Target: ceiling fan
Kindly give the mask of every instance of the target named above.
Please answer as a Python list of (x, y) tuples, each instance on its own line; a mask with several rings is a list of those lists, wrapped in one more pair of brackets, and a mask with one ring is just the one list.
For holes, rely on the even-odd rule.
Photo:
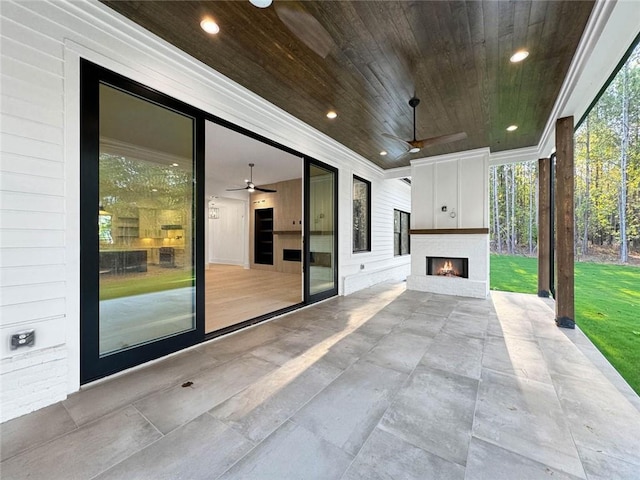
[(233, 191), (246, 190), (251, 193), (258, 191), (269, 193), (276, 193), (277, 191), (272, 189), (268, 189), (259, 187), (254, 184), (252, 178), (252, 171), (255, 164), (253, 163), (249, 163), (250, 171), (250, 179), (245, 179), (246, 186), (242, 188), (228, 189), (226, 191)]
[(448, 143), (465, 139), (467, 136), (466, 132), (461, 132), (416, 140), (416, 108), (421, 100), (414, 96), (408, 102), (413, 111), (413, 139), (408, 141), (394, 135), (386, 133), (382, 133), (383, 136), (389, 138), (402, 142), (407, 148), (407, 150), (397, 158), (400, 158), (408, 154), (412, 154), (417, 153), (426, 147)]

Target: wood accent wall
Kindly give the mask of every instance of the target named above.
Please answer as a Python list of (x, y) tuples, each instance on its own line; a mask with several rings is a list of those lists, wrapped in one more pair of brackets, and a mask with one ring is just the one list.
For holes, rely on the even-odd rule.
[[(255, 192), (250, 195), (250, 247), (249, 251), (250, 263), (250, 268), (254, 269), (290, 273), (302, 273), (302, 262), (283, 261), (283, 249), (302, 249), (302, 179), (294, 179), (267, 185), (261, 185), (262, 187), (277, 190), (276, 193)], [(274, 265), (268, 265), (254, 263), (255, 209), (274, 208), (274, 233), (273, 237), (274, 245)]]

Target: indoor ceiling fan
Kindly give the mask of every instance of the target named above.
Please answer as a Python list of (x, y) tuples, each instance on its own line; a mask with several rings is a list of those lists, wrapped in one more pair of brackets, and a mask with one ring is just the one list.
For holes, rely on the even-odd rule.
[(382, 133), (383, 136), (389, 138), (402, 142), (407, 148), (407, 150), (397, 158), (400, 158), (408, 154), (412, 154), (417, 153), (426, 147), (448, 143), (465, 139), (467, 136), (466, 132), (461, 132), (416, 140), (416, 108), (421, 100), (414, 96), (408, 102), (413, 111), (413, 140), (405, 140), (397, 136), (386, 133)]
[(226, 191), (233, 191), (246, 190), (250, 193), (253, 193), (255, 191), (259, 191), (269, 193), (276, 193), (277, 191), (272, 189), (268, 189), (259, 187), (254, 184), (252, 178), (252, 171), (255, 164), (253, 163), (249, 163), (250, 171), (250, 178), (245, 180), (246, 186), (242, 188), (228, 189)]

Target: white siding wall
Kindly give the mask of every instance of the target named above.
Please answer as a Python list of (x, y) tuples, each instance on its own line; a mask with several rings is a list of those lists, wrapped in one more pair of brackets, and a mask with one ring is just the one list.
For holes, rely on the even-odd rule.
[[(383, 180), (382, 171), (347, 149), (126, 20), (96, 1), (76, 2), (50, 1), (20, 2), (1, 0), (1, 138), (0, 191), (1, 199), (0, 344), (2, 395), (1, 422), (60, 400), (79, 388), (79, 85), (79, 57), (84, 58), (339, 168), (340, 291), (348, 293), (374, 282), (405, 276), (409, 269), (409, 257), (393, 257), (393, 207), (410, 212), (410, 189), (397, 180)], [(372, 253), (351, 254), (351, 174), (371, 180), (373, 192)], [(36, 347), (9, 351), (9, 334), (28, 328), (36, 328)]]

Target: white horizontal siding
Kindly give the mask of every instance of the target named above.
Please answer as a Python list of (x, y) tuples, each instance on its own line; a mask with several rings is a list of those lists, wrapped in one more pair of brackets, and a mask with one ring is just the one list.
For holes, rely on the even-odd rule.
[(7, 269), (10, 267), (19, 267), (61, 265), (65, 265), (65, 249), (62, 247), (57, 247), (47, 248), (40, 247), (36, 248), (18, 248), (4, 249), (2, 253), (2, 268)]
[(65, 313), (65, 302), (64, 298), (51, 299), (35, 301), (28, 304), (12, 304), (0, 306), (0, 314), (3, 318), (3, 325), (16, 324), (31, 321), (45, 319), (51, 317), (63, 317)]
[(58, 282), (50, 282), (38, 284), (7, 286), (0, 287), (0, 298), (3, 298), (3, 305), (15, 305), (46, 300), (50, 300), (64, 298), (66, 285), (63, 280)]
[(64, 213), (64, 198), (57, 196), (5, 191), (2, 198), (2, 207), (7, 210), (45, 212), (51, 212)]
[[(1, 286), (24, 285), (36, 284), (37, 282), (48, 281), (52, 282), (65, 280), (66, 276), (65, 266), (63, 262), (65, 258), (61, 258), (59, 263), (55, 263), (36, 265), (32, 265), (12, 267), (3, 267), (0, 271)], [(3, 302), (8, 300), (3, 297)], [(2, 253), (13, 253), (11, 251)], [(55, 261), (59, 259), (53, 259), (50, 261)], [(3, 318), (3, 322), (7, 319)]]

